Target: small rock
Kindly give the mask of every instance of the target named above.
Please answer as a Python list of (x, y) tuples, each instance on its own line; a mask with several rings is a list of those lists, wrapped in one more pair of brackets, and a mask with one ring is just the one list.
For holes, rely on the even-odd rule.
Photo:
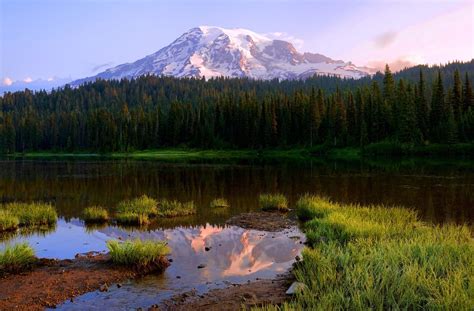
[(74, 299), (72, 298), (70, 298), (70, 302), (73, 303), (74, 301)]
[(104, 283), (104, 284), (100, 286), (99, 290), (101, 291), (99, 292), (104, 292), (108, 291), (108, 287), (107, 283)]
[(295, 259), (298, 263), (301, 259), (299, 255), (298, 254), (295, 258)]
[(117, 288), (121, 288), (122, 286), (122, 284), (121, 283), (117, 283)]
[(181, 279), (181, 276), (177, 275), (179, 276), (176, 276), (177, 279)]
[(173, 259), (171, 258), (168, 259), (169, 262), (173, 262)]
[(211, 250), (211, 247), (205, 247), (205, 250), (206, 252)]
[(299, 282), (294, 281), (296, 282), (293, 282), (286, 292), (286, 295), (294, 295), (298, 292), (302, 291), (307, 286), (303, 283)]
[(201, 264), (197, 266), (198, 269), (202, 269), (206, 267), (206, 265), (205, 264)]

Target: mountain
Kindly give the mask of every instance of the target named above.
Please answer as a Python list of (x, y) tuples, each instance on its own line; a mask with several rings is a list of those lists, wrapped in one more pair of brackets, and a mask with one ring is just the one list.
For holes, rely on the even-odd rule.
[(371, 69), (356, 66), (350, 62), (335, 60), (320, 54), (298, 52), (290, 42), (278, 40), (244, 29), (226, 29), (218, 27), (202, 26), (192, 29), (182, 35), (169, 45), (150, 55), (131, 63), (123, 64), (106, 70), (94, 76), (74, 81), (71, 85), (77, 85), (100, 78), (109, 79), (135, 78), (139, 76), (149, 74), (179, 77), (203, 77), (207, 78), (223, 76), (230, 77), (246, 77), (258, 79), (292, 79), (305, 78), (315, 74), (336, 76), (348, 78), (358, 78), (366, 76), (372, 73)]
[(4, 84), (0, 85), (0, 95), (9, 92), (24, 91), (22, 90), (28, 89), (34, 91), (45, 90), (49, 90), (63, 86), (73, 80), (70, 78), (59, 78), (55, 77), (48, 79), (40, 79), (29, 81), (15, 81), (10, 84), (6, 85)]

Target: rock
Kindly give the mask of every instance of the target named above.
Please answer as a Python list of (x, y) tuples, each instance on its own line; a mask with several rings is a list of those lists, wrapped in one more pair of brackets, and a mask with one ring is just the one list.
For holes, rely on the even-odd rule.
[(168, 260), (170, 263), (174, 261), (172, 260), (174, 259), (170, 258)]
[(211, 247), (205, 247), (205, 250), (206, 252), (211, 250)]
[(122, 284), (121, 283), (117, 283), (117, 288), (121, 288), (122, 286)]
[(295, 258), (295, 259), (298, 263), (301, 259), (301, 258), (298, 254)]
[(303, 283), (295, 281), (296, 282), (293, 282), (286, 292), (287, 295), (295, 295), (296, 293), (301, 291), (306, 288), (306, 285)]
[(178, 275), (178, 276), (175, 277), (178, 279), (180, 279), (182, 277)]
[(101, 291), (99, 292), (104, 292), (108, 291), (108, 287), (107, 283), (104, 283), (104, 284), (100, 286), (99, 290)]
[(202, 269), (206, 267), (206, 265), (205, 264), (201, 264), (197, 266), (198, 269)]

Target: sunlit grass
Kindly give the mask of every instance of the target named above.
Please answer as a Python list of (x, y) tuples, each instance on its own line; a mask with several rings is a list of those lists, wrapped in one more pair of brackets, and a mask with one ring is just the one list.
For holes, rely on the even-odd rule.
[(94, 206), (84, 209), (83, 214), (82, 216), (85, 222), (91, 223), (95, 222), (96, 223), (105, 222), (109, 219), (109, 215), (107, 210), (102, 207), (98, 206)]
[(14, 202), (3, 205), (2, 209), (9, 212), (13, 215), (17, 217), (19, 221), (19, 225), (24, 226), (31, 226), (52, 225), (56, 223), (58, 218), (56, 211), (52, 205), (48, 203), (39, 203), (35, 202), (31, 203), (24, 203)]
[(107, 246), (109, 250), (112, 261), (117, 264), (133, 267), (142, 272), (147, 272), (153, 270), (163, 270), (168, 264), (168, 262), (164, 256), (168, 255), (171, 251), (166, 242), (160, 241), (152, 241), (150, 240), (144, 241), (137, 239), (137, 240), (121, 242), (114, 240), (107, 241)]
[(18, 228), (20, 222), (19, 221), (18, 217), (14, 215), (9, 211), (3, 210), (0, 209), (0, 232), (12, 230)]
[(156, 215), (157, 211), (157, 206), (158, 202), (154, 199), (149, 197), (146, 195), (142, 195), (142, 196), (135, 198), (131, 200), (126, 200), (119, 203), (117, 207), (117, 213), (131, 213), (144, 214), (150, 216)]
[(470, 229), (465, 226), (454, 225), (434, 226), (419, 221), (414, 211), (399, 207), (346, 205), (332, 203), (324, 198), (304, 196), (297, 205), (297, 214), (302, 219), (307, 220), (314, 217), (303, 226), (313, 248), (306, 248), (303, 252), (303, 260), (294, 271), (297, 280), (304, 283), (307, 288), (295, 296), (295, 300), (280, 306), (266, 306), (265, 310), (402, 310), (474, 310), (474, 243)]
[(0, 273), (11, 272), (18, 272), (23, 270), (27, 268), (37, 260), (34, 250), (26, 243), (20, 243), (12, 246), (8, 245), (4, 248), (6, 249), (0, 251)]
[(259, 205), (262, 210), (267, 211), (287, 211), (288, 209), (288, 203), (287, 199), (284, 195), (280, 194), (263, 194), (259, 196)]
[(183, 203), (176, 200), (162, 200), (159, 204), (157, 215), (161, 217), (174, 217), (191, 215), (196, 214), (196, 208), (193, 201), (185, 202)]
[(117, 222), (117, 223), (125, 225), (144, 225), (150, 223), (148, 215), (134, 212), (121, 212), (116, 214), (115, 218)]
[(212, 200), (210, 204), (210, 207), (213, 208), (223, 208), (228, 207), (230, 206), (227, 200), (223, 198), (217, 198), (213, 200)]

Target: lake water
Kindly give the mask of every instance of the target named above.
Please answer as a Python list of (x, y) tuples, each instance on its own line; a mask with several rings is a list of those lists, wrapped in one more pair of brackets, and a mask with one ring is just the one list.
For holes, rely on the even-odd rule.
[[(300, 195), (306, 193), (323, 194), (339, 202), (396, 204), (416, 209), (424, 221), (436, 223), (456, 222), (472, 224), (474, 219), (474, 172), (471, 163), (460, 162), (452, 164), (411, 160), (394, 162), (350, 163), (346, 162), (226, 163), (214, 164), (190, 163), (182, 164), (151, 161), (109, 160), (0, 160), (0, 201), (48, 201), (55, 206), (60, 217), (57, 226), (48, 231), (11, 234), (0, 237), (0, 249), (8, 243), (28, 241), (39, 257), (58, 258), (74, 258), (75, 254), (91, 251), (105, 251), (107, 239), (118, 238), (166, 239), (171, 247), (173, 263), (161, 276), (153, 275), (125, 284), (121, 288), (113, 287), (106, 293), (96, 291), (81, 296), (60, 306), (59, 309), (93, 309), (97, 306), (118, 309), (147, 307), (173, 295), (194, 289), (199, 293), (236, 283), (243, 283), (260, 278), (271, 278), (288, 270), (302, 249), (304, 237), (297, 227), (277, 233), (264, 232), (225, 225), (225, 221), (235, 214), (258, 210), (258, 194), (266, 192), (281, 192), (288, 196), (291, 206)], [(161, 199), (194, 200), (198, 210), (197, 215), (159, 221), (143, 228), (126, 228), (114, 226), (86, 227), (79, 217), (84, 208), (91, 205), (100, 205), (112, 210), (120, 200), (132, 198), (144, 194)], [(216, 197), (225, 197), (232, 207), (225, 209), (210, 209), (209, 202)], [(206, 264), (206, 269), (196, 269), (199, 264)]]

